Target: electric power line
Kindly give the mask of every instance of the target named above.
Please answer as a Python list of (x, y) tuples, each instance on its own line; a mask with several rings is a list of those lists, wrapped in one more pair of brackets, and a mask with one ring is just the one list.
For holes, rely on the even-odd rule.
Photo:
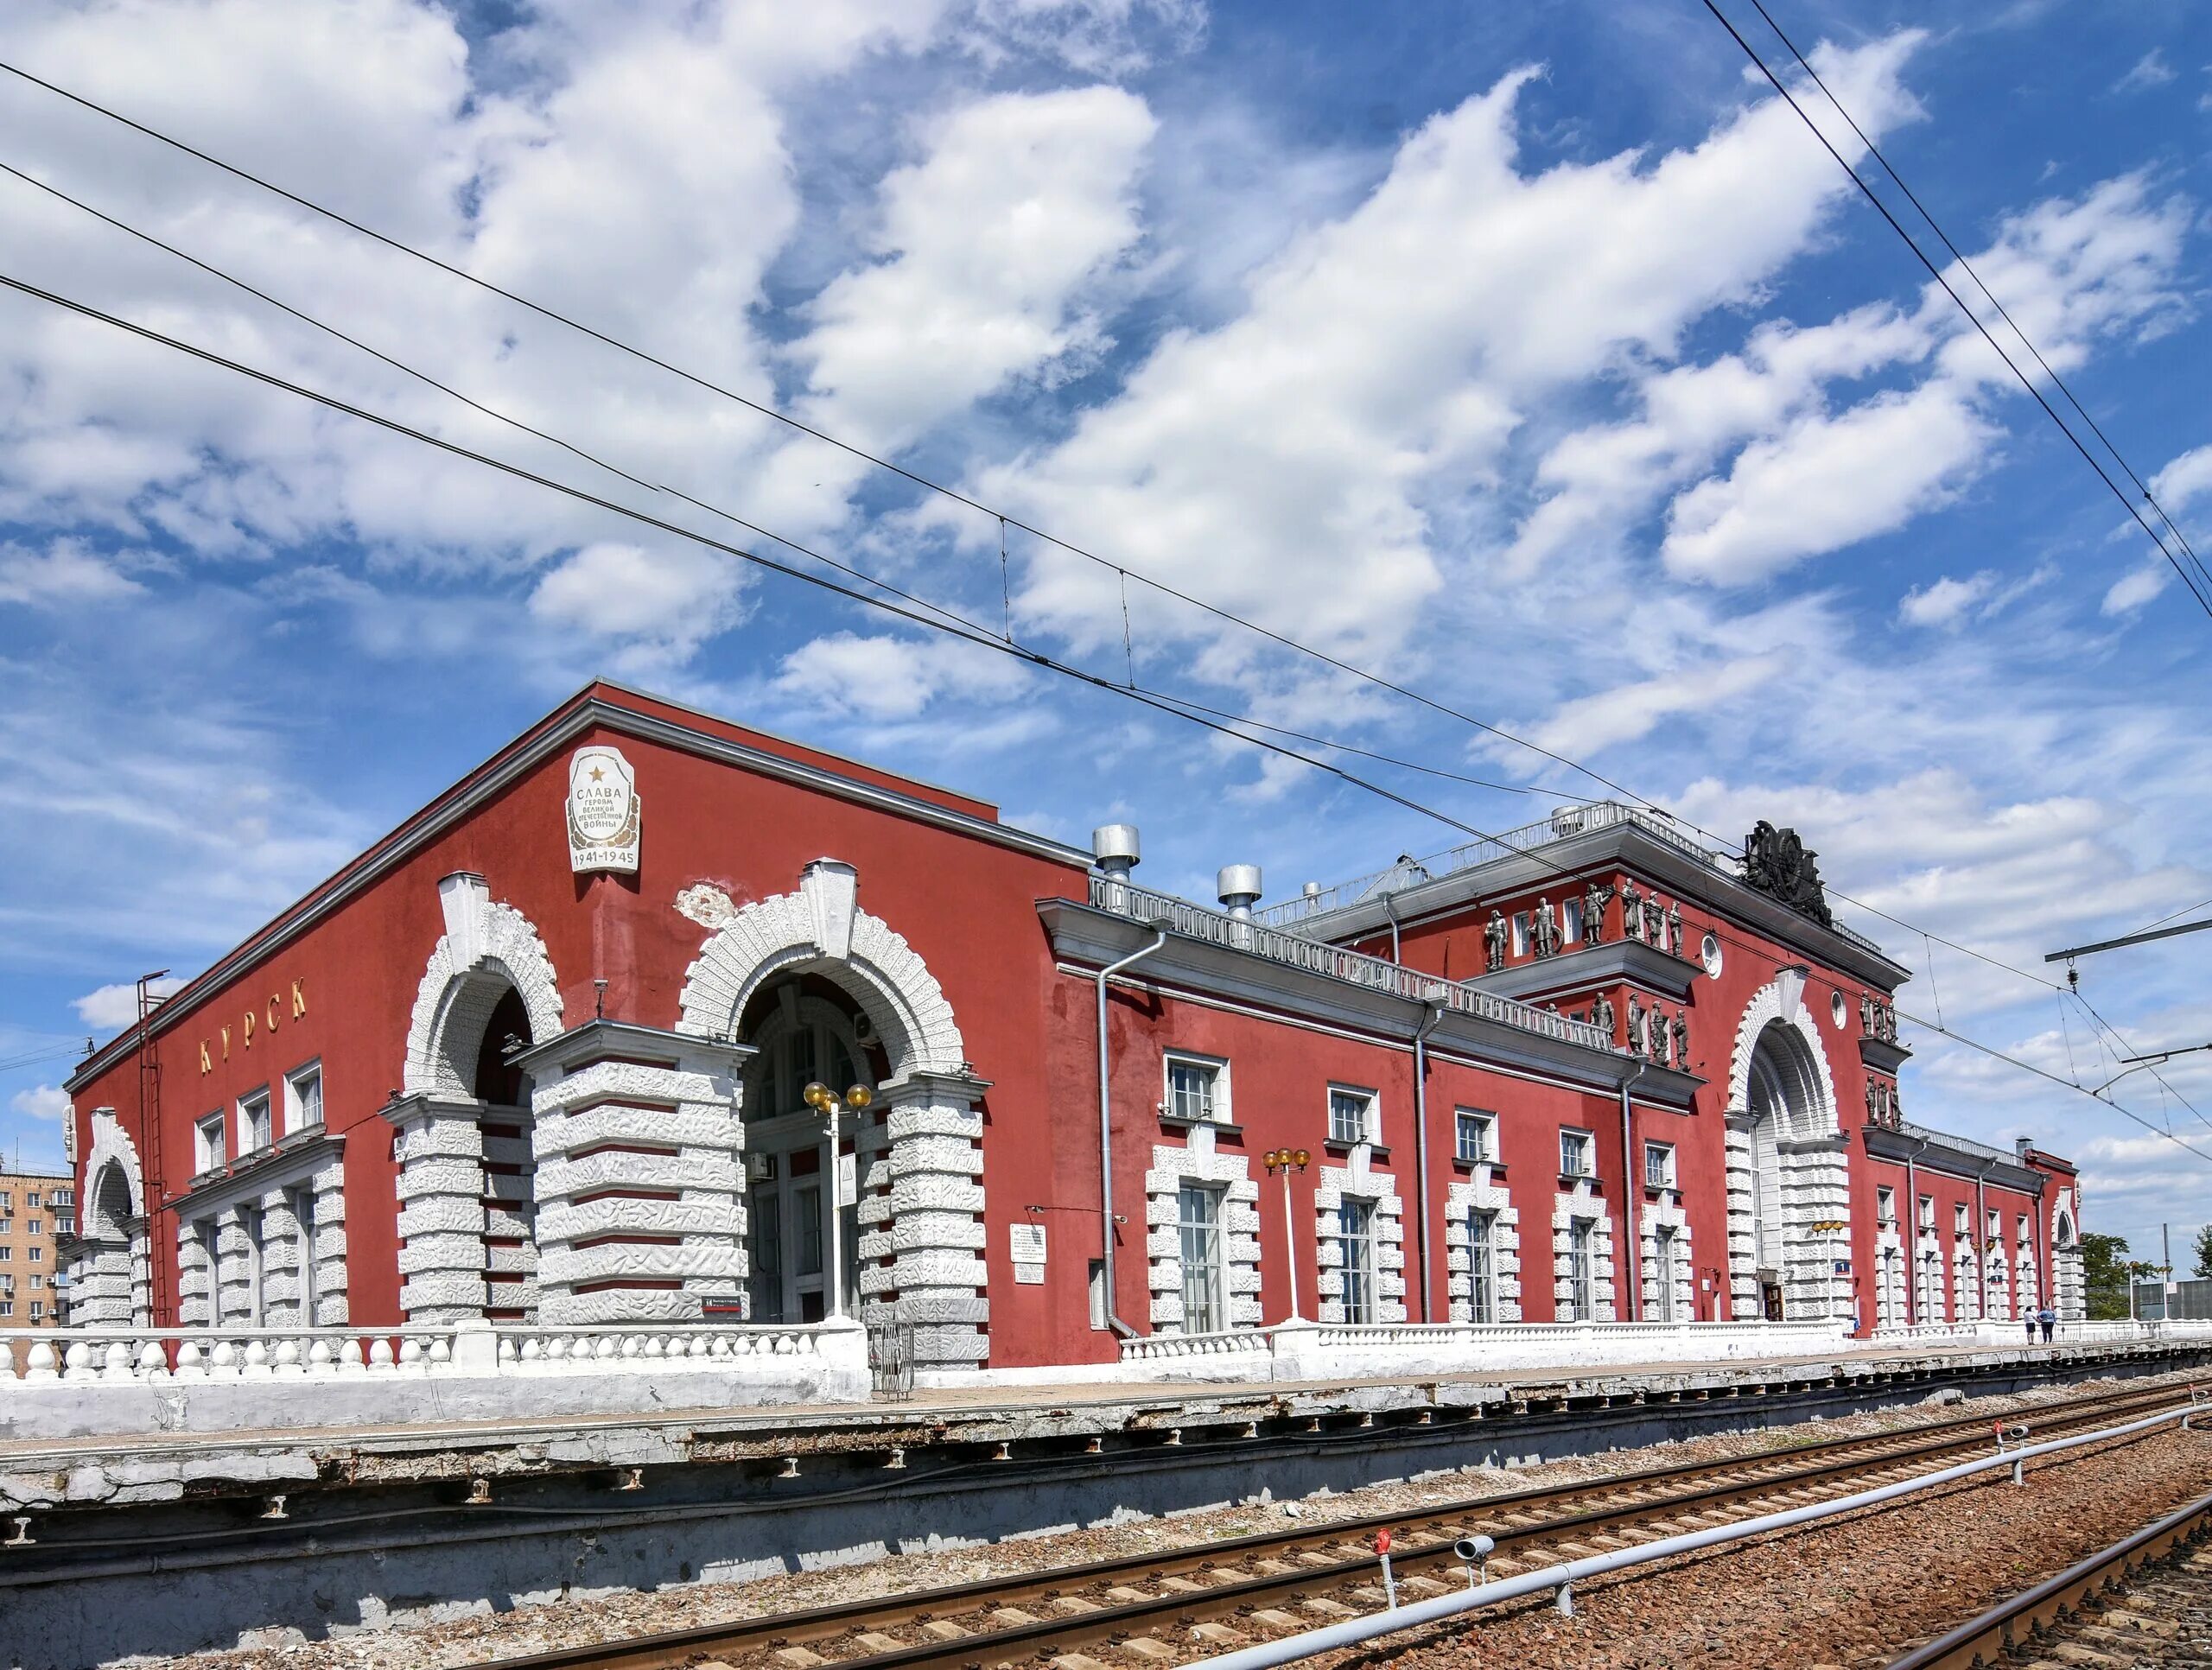
[(1996, 311), (2138, 491), (2174, 536), (2202, 578), (2212, 584), (2212, 575), (2194, 550), (2184, 533), (2066, 383), (2007, 310), (1876, 143), (1863, 130), (1790, 38), (1770, 14), (1763, 0), (1751, 0), (1755, 10), (1910, 202), (1956, 263)]
[[(948, 611), (914, 599), (919, 608), (903, 606), (461, 445), (63, 295), (0, 272), (0, 286), (458, 457), (917, 624), (952, 635), (1295, 760), (1486, 841), (1496, 838), (1458, 818), (1333, 765), (1178, 708), (1171, 701), (1077, 667), (960, 622)], [(2081, 1087), (1966, 1035), (1898, 1012), (1931, 1031), (2083, 1095)], [(2201, 1159), (2212, 1161), (2209, 1155), (2114, 1101), (2096, 1099)], [(1783, 967), (1781, 955), (1731, 934), (1722, 936), (1751, 954)], [(827, 556), (809, 552), (811, 558), (888, 591), (894, 588)], [(1581, 879), (1539, 853), (1530, 855), (1562, 878)]]
[(2164, 540), (2015, 361), (1850, 162), (1837, 149), (1783, 80), (1739, 32), (1714, 0), (1703, 0), (1704, 4), (1801, 119), (1966, 317), (2154, 543), (2210, 619), (2212, 599), (2167, 546)]
[[(1238, 626), (1293, 651), (1301, 654), (1330, 667), (1568, 768), (1592, 781), (1718, 842), (1724, 852), (1731, 848), (1725, 838), (1675, 813), (1662, 804), (1592, 767), (1440, 701), (1234, 613), (1154, 579), (1011, 515), (931, 478), (843, 441), (772, 406), (756, 401), (651, 353), (559, 310), (505, 289), (263, 177), (0, 59), (0, 70), (198, 160), (394, 251), (414, 258), (464, 282), (524, 308), (632, 358), (836, 448), (852, 456), (904, 478), (917, 486), (998, 520), (1002, 527), (1013, 526), (1053, 546), (1115, 573), (1122, 586), (1125, 599), (1128, 580), (1135, 579), (1160, 594), (1199, 610), (1213, 618)], [(1834, 887), (1829, 889), (1836, 897), (1910, 932), (1919, 933), (1945, 947), (2056, 991), (2061, 987), (1999, 958), (1929, 931)], [(825, 560), (759, 525), (666, 486), (658, 489), (732, 522), (733, 524), (820, 561)], [(1377, 754), (1368, 755), (1414, 770), (1437, 774), (1435, 769)], [(1134, 684), (1133, 646), (1125, 630), (1125, 653), (1129, 663), (1129, 683)], [(472, 400), (468, 404), (504, 422), (515, 422)], [(555, 442), (597, 464), (602, 461), (564, 441)], [(321, 321), (309, 320), (316, 327), (350, 342), (351, 340)], [(409, 373), (443, 391), (444, 385), (407, 367)], [(217, 271), (217, 275), (259, 296), (263, 293)], [(1769, 79), (1788, 99), (1790, 96), (1769, 71)], [(1007, 638), (1010, 639), (1010, 600), (1007, 604)], [(210, 272), (217, 270), (195, 260), (193, 264)], [(387, 364), (397, 363), (378, 352), (377, 356)], [(124, 228), (135, 236), (148, 237), (133, 228)], [(1328, 744), (1351, 751), (1348, 745)], [(303, 320), (296, 309), (285, 309)], [(1850, 171), (1839, 155), (1836, 160)], [(1720, 21), (1735, 34), (1722, 16)], [(101, 217), (120, 225), (111, 217)], [(525, 429), (530, 426), (516, 423), (515, 426)], [(882, 583), (868, 577), (870, 584)], [(147, 241), (158, 243), (159, 240), (147, 238)], [(1798, 115), (1804, 117), (1802, 108), (1798, 108)], [(284, 305), (263, 297), (283, 308)], [(1793, 108), (1797, 108), (1794, 99), (1790, 99)], [(364, 346), (364, 351), (377, 353)], [(1751, 54), (1758, 62), (1756, 53)], [(1480, 779), (1468, 780), (1480, 784)]]

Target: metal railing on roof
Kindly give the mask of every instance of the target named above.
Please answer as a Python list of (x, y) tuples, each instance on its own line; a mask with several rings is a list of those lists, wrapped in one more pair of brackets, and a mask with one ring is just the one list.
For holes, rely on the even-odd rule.
[[(1386, 868), (1256, 911), (1254, 918), (1273, 928), (1284, 929), (1487, 863), (1605, 828), (1631, 824), (1715, 872), (1733, 878), (1740, 876), (1740, 858), (1709, 848), (1665, 816), (1621, 803), (1607, 801), (1560, 808), (1546, 818), (1423, 858), (1403, 857)], [(1878, 943), (1839, 922), (1831, 922), (1832, 930), (1853, 943), (1880, 956)]]
[(1917, 1140), (1925, 1140), (1932, 1146), (1938, 1146), (2018, 1166), (2024, 1165), (2017, 1152), (1916, 1124), (1909, 1121), (1901, 1121), (1897, 1128), (1899, 1134)]
[(1113, 877), (1093, 874), (1090, 886), (1090, 903), (1097, 908), (1335, 980), (1408, 1000), (1437, 1003), (1451, 1012), (1500, 1023), (1530, 1033), (1610, 1052), (1615, 1049), (1609, 1034), (1596, 1026), (1461, 982), (1421, 973), (1391, 962), (1277, 929), (1254, 919), (1240, 918)]

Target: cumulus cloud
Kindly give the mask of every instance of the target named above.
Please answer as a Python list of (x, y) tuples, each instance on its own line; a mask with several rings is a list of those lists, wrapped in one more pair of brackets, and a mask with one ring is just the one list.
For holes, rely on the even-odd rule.
[(37, 1120), (58, 1122), (67, 1118), (71, 1106), (67, 1094), (58, 1086), (42, 1083), (14, 1094), (10, 1100), (10, 1107), (16, 1112)]
[[(82, 1022), (99, 1033), (113, 1033), (137, 1020), (137, 996), (135, 983), (106, 984), (73, 1000), (73, 1006)], [(155, 995), (165, 997), (180, 988), (184, 982), (181, 979), (171, 977), (153, 981), (149, 988)]]
[(2160, 48), (2153, 48), (2113, 83), (2113, 91), (2118, 92), (2145, 91), (2168, 84), (2176, 79), (2176, 73), (2165, 60)]
[(1899, 601), (1898, 616), (1905, 624), (1926, 627), (1944, 627), (1958, 625), (1965, 615), (1990, 595), (1998, 581), (1994, 571), (1983, 570), (1961, 580), (1945, 575), (1926, 586), (1910, 589)]
[(2103, 596), (2100, 606), (2101, 613), (2108, 617), (2126, 617), (2134, 614), (2164, 592), (2173, 577), (2171, 568), (2163, 557), (2152, 556), (2136, 566), (2111, 585)]
[(143, 590), (140, 583), (90, 551), (81, 542), (60, 538), (41, 551), (11, 543), (0, 546), (0, 603), (67, 606), (114, 600)]
[(1670, 716), (1712, 711), (1784, 674), (1787, 666), (1779, 657), (1757, 656), (1676, 672), (1618, 687), (1566, 703), (1534, 730), (1533, 740), (1541, 746), (1572, 757), (1587, 757), (1607, 746), (1640, 740)]
[(2181, 454), (2152, 476), (2151, 485), (2155, 494), (2170, 511), (2185, 510), (2212, 493), (2212, 444)]
[(700, 547), (647, 548), (619, 543), (599, 543), (578, 549), (543, 574), (531, 592), (528, 606), (533, 618), (550, 626), (566, 628), (591, 639), (629, 643), (683, 657), (734, 619), (741, 607), (746, 579), (737, 559)]
[(847, 632), (819, 638), (783, 660), (774, 682), (780, 694), (815, 708), (880, 721), (912, 720), (939, 698), (953, 696), (996, 700), (1020, 689), (1025, 677), (1018, 664), (990, 651), (951, 641), (857, 634)]

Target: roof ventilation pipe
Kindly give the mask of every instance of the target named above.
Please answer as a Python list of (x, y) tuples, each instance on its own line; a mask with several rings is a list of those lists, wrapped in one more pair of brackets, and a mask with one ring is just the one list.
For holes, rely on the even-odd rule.
[(1095, 864), (1105, 879), (1099, 902), (1103, 908), (1127, 912), (1131, 873), (1141, 858), (1138, 828), (1133, 824), (1117, 823), (1098, 827), (1092, 832), (1092, 847)]
[(1252, 909), (1262, 894), (1262, 869), (1255, 865), (1230, 865), (1217, 871), (1217, 887), (1218, 899), (1231, 918), (1230, 943), (1243, 949), (1250, 949), (1253, 943)]

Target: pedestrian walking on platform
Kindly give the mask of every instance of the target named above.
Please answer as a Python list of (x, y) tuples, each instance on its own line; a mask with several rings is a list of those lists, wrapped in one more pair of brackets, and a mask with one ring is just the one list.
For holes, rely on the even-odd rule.
[(2057, 1318), (2056, 1312), (2046, 1304), (2038, 1312), (2036, 1319), (2040, 1324), (2043, 1340), (2047, 1344), (2052, 1343)]

